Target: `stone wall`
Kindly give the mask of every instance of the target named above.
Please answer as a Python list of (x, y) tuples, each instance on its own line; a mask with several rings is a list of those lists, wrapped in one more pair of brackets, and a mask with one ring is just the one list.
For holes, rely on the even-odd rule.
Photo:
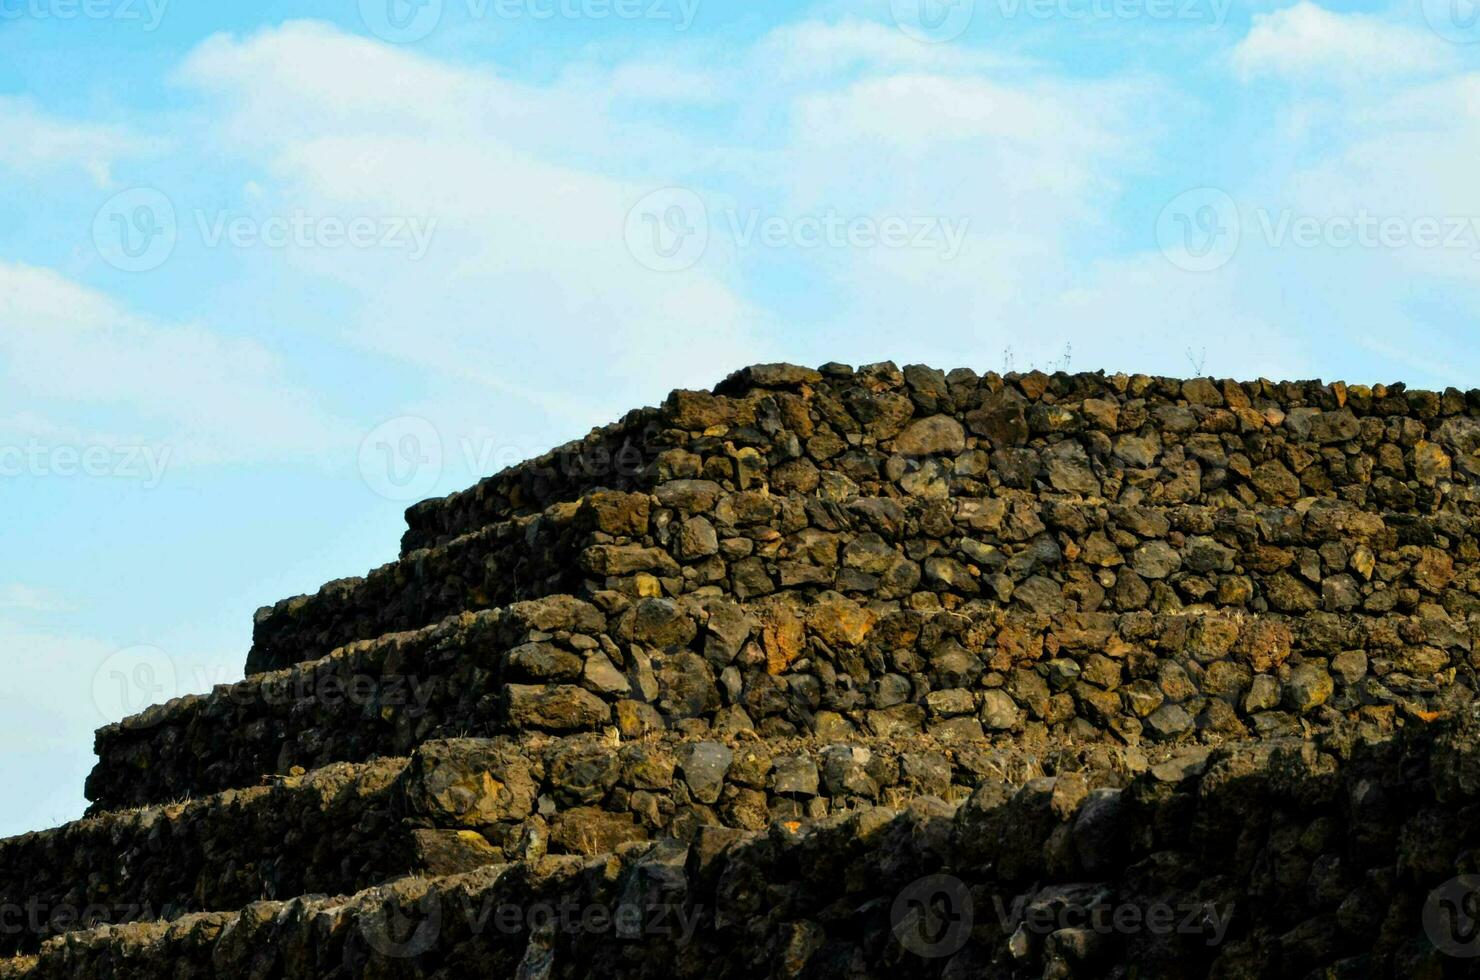
[(1017, 789), (992, 780), (957, 807), (922, 795), (902, 810), (872, 807), (844, 811), (802, 827), (779, 822), (763, 832), (707, 826), (690, 840), (628, 844), (600, 857), (547, 857), (431, 881), (410, 879), (351, 898), (258, 904), (243, 912), (76, 934), (53, 941), (12, 975), (36, 978), (148, 977), (165, 969), (178, 978), (228, 975), (426, 977), (494, 975), (666, 977), (843, 976), (1159, 977), (1462, 976), (1466, 938), (1443, 900), (1459, 874), (1474, 872), (1480, 754), (1473, 717), (1456, 726), (1410, 726), (1398, 737), (1373, 742), (1342, 731), (1313, 742), (1277, 740), (1192, 752), (1151, 768), (1130, 781), (1075, 772), (1031, 780)]
[(565, 733), (613, 728), (627, 739), (665, 730), (838, 738), (916, 733), (1033, 745), (1052, 738), (1167, 743), (1299, 734), (1319, 730), (1350, 714), (1375, 731), (1391, 730), (1395, 720), (1462, 705), (1473, 699), (1472, 633), (1433, 603), (1410, 615), (1312, 612), (1303, 616), (1198, 610), (1020, 614), (975, 598), (947, 607), (898, 608), (824, 592), (804, 601), (789, 593), (738, 604), (722, 597), (642, 598), (604, 592), (607, 609), (572, 597), (554, 597), (451, 618), (435, 627), (348, 645), (327, 658), (170, 703), (97, 733), (99, 763), (88, 783), (89, 798), (104, 807), (164, 801), (181, 792), (208, 793), (300, 767), (408, 753), (425, 738), (535, 731)]
[(806, 598), (830, 590), (882, 608), (945, 609), (973, 599), (1032, 620), (1060, 614), (1214, 609), (1233, 614), (1323, 611), (1370, 617), (1434, 607), (1466, 629), (1479, 583), (1467, 520), (1451, 514), (1420, 519), (1370, 513), (1333, 498), (1306, 499), (1299, 507), (1232, 508), (1190, 504), (1158, 505), (1072, 500), (1013, 490), (930, 500), (851, 496), (838, 501), (755, 490), (730, 493), (707, 480), (663, 483), (653, 495), (598, 492), (531, 517), (484, 529), (378, 569), (365, 579), (343, 580), (258, 613), (249, 674), (314, 659), (345, 643), (427, 625), (460, 611), (564, 592), (595, 598), (608, 591), (627, 596), (727, 596), (742, 602), (784, 591)]
[[(818, 371), (787, 365), (764, 365), (743, 369), (711, 392), (676, 391), (661, 408), (633, 412), (627, 419), (445, 498), (424, 501), (409, 509), (405, 553), (574, 497), (590, 488), (647, 489), (679, 476), (703, 476), (735, 489), (805, 476), (808, 466), (849, 475), (866, 495), (890, 495), (897, 477), (880, 469), (889, 457), (918, 455), (921, 440), (949, 439), (946, 450), (977, 449), (1009, 453), (997, 470), (1002, 482), (1049, 477), (1046, 462), (1056, 462), (1060, 483), (1088, 484), (1071, 449), (1067, 459), (1043, 459), (1043, 451), (1064, 440), (1078, 443), (1089, 459), (1091, 475), (1117, 492), (1124, 484), (1183, 499), (1225, 491), (1233, 499), (1280, 503), (1300, 496), (1336, 493), (1367, 509), (1430, 513), (1446, 502), (1474, 505), (1469, 487), (1480, 446), (1480, 391), (1408, 391), (1402, 386), (1159, 378), (1142, 375), (977, 373), (884, 363), (855, 369), (833, 364)], [(962, 438), (937, 422), (897, 441), (915, 422), (944, 414), (962, 425)]]
[[(769, 733), (938, 729), (1029, 734), (1068, 727), (1134, 741), (1298, 733), (1352, 711), (1383, 727), (1396, 715), (1442, 709), (1473, 697), (1480, 547), (1472, 527), (1480, 445), (1480, 396), (1352, 386), (1087, 375), (997, 377), (882, 365), (856, 371), (750, 368), (712, 393), (682, 392), (583, 443), (588, 457), (619, 449), (646, 461), (613, 478), (594, 463), (554, 480), (533, 463), (413, 512), (424, 548), (362, 579), (341, 582), (259, 613), (251, 668), (282, 666), (356, 640), (422, 627), (442, 616), (561, 590), (591, 602), (607, 621), (600, 630), (602, 683), (571, 673), (560, 691), (550, 678), (479, 675), (480, 708), (460, 712), (483, 733), (497, 732), (496, 703), (539, 727), (621, 725), (628, 731), (683, 721)], [(636, 609), (664, 637), (622, 635), (621, 619)], [(614, 705), (611, 719), (575, 687)], [(425, 714), (416, 724), (435, 732), (443, 719)], [(670, 679), (684, 694), (662, 703)]]
[[(0, 918), (21, 901), (158, 900), (162, 921), (66, 933), (29, 958), (0, 962), (0, 976), (663, 976), (1443, 976), (1469, 963), (1436, 934), (1456, 874), (1469, 873), (1480, 784), (1475, 695), (1480, 661), (1479, 392), (1095, 375), (990, 375), (883, 364), (861, 368), (764, 365), (738, 372), (711, 392), (685, 392), (464, 492), (411, 507), (400, 559), (258, 612), (245, 681), (160, 705), (98, 732), (92, 819), (0, 844)], [(493, 930), (470, 906), (648, 908), (652, 901), (689, 923), (683, 934), (604, 934), (542, 923)], [(408, 901), (430, 901), (437, 917), (432, 944), (393, 934)], [(904, 937), (911, 916), (936, 916), (942, 898), (967, 914)], [(0, 932), (1, 953), (37, 949), (40, 929)], [(1146, 914), (1189, 910), (1185, 930), (1147, 928)]]
[(1149, 765), (1146, 753), (1105, 746), (1056, 745), (1037, 752), (922, 736), (826, 743), (814, 738), (775, 739), (694, 737), (674, 732), (626, 742), (604, 735), (423, 741), (411, 756), (356, 765), (340, 763), (183, 803), (110, 812), (66, 827), (0, 842), (0, 908), (20, 909), (22, 918), (0, 924), (0, 955), (33, 950), (48, 935), (102, 923), (175, 918), (190, 912), (239, 908), (253, 901), (316, 893), (348, 893), (412, 873), (445, 875), (515, 858), (536, 859), (544, 853), (598, 855), (630, 842), (666, 837), (690, 840), (706, 825), (759, 831), (775, 820), (807, 821), (863, 806), (900, 804), (921, 793), (959, 803), (987, 778), (1016, 785), (1047, 772), (1096, 770), (1101, 780), (1124, 780)]
[(407, 530), (402, 539), (402, 555), (432, 546), (517, 515), (538, 512), (553, 503), (575, 499), (594, 486), (626, 490), (651, 486), (652, 447), (661, 443), (659, 409), (645, 408), (630, 412), (623, 420), (594, 430), (583, 439), (575, 440), (449, 496), (420, 502), (406, 509)]
[(41, 937), (98, 923), (177, 917), (191, 911), (235, 909), (260, 899), (362, 889), (415, 869), (411, 846), (399, 831), (399, 818), (391, 804), (405, 760), (391, 760), (364, 766), (336, 766), (204, 799), (163, 806), (121, 811), (0, 842), (0, 956), (35, 948)]

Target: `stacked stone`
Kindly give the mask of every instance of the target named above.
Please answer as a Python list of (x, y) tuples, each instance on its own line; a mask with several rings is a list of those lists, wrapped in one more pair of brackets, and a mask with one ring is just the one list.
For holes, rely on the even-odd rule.
[[(1435, 741), (1434, 722), (1471, 716), (1480, 614), (1480, 544), (1473, 527), (1480, 473), (1480, 392), (1111, 375), (1000, 375), (887, 365), (745, 368), (710, 392), (686, 392), (458, 494), (413, 506), (397, 561), (258, 612), (245, 681), (164, 704), (98, 731), (89, 820), (0, 844), (0, 908), (104, 909), (105, 915), (46, 916), (0, 931), (0, 954), (22, 954), (0, 976), (285, 975), (459, 976), (468, 964), (501, 964), (526, 975), (695, 973), (708, 955), (735, 973), (861, 974), (899, 967), (955, 975), (1104, 976), (1145, 961), (1149, 975), (1267, 975), (1435, 963), (1411, 912), (1437, 874), (1469, 869), (1458, 844), (1416, 871), (1406, 836), (1430, 826), (1461, 840), (1469, 789), (1434, 788), (1437, 752), (1452, 776), (1473, 753), (1468, 722)], [(1056, 909), (1227, 898), (1235, 915), (1212, 945), (977, 921), (959, 947), (941, 956), (892, 935), (899, 889), (938, 871), (972, 893)], [(489, 935), (445, 922), (426, 950), (376, 936), (387, 905), (411, 895), (619, 902), (677, 887), (697, 929), (678, 942), (599, 948), (558, 928)], [(1378, 777), (1406, 790), (1361, 810)], [(1374, 926), (1368, 905), (1404, 908)], [(1367, 905), (1330, 904), (1343, 888)], [(1342, 849), (1348, 830), (1372, 846)]]
[(254, 904), (239, 912), (192, 914), (175, 920), (70, 933), (47, 944), (39, 955), (0, 966), (6, 978), (283, 976), (416, 978), (477, 976), (624, 977), (884, 976), (1117, 977), (1465, 977), (1476, 950), (1460, 872), (1472, 871), (1480, 793), (1480, 723), (1469, 717), (1376, 740), (1340, 734), (1311, 741), (1284, 739), (1188, 750), (1133, 777), (1093, 770), (1035, 778), (1019, 785), (989, 778), (963, 803), (918, 795), (902, 806), (849, 809), (804, 825), (782, 820), (759, 832), (704, 824), (689, 837), (619, 845), (610, 852), (495, 863), (455, 876), (405, 879), (346, 898), (305, 897)]

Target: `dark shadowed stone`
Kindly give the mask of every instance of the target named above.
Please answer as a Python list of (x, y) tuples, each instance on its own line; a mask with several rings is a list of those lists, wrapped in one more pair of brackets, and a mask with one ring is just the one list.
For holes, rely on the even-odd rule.
[(621, 768), (619, 760), (611, 745), (597, 736), (583, 736), (557, 747), (547, 762), (547, 775), (555, 800), (563, 806), (600, 802), (616, 784)]
[(769, 594), (775, 591), (776, 586), (766, 569), (764, 562), (758, 558), (749, 558), (736, 562), (732, 567), (731, 576), (735, 595), (742, 599), (751, 598)]
[(550, 845), (555, 852), (592, 856), (613, 851), (622, 842), (646, 840), (647, 834), (637, 826), (632, 813), (618, 813), (596, 807), (569, 808), (558, 813), (550, 820), (549, 835)]
[(514, 677), (535, 681), (572, 680), (580, 676), (583, 665), (582, 658), (547, 642), (533, 642), (524, 644), (509, 650), (505, 656), (506, 667)]
[(505, 710), (509, 723), (517, 727), (561, 731), (575, 731), (594, 728), (610, 722), (610, 707), (595, 695), (581, 688), (569, 685), (534, 686), (530, 685), (510, 684), (505, 688)]
[(691, 652), (684, 651), (662, 657), (660, 662), (655, 657), (656, 677), (661, 700), (660, 707), (676, 718), (700, 717), (716, 710), (720, 705), (720, 696), (715, 684), (713, 672), (706, 660)]
[(819, 783), (819, 775), (817, 767), (808, 756), (792, 756), (775, 759), (772, 775), (772, 786), (775, 793), (786, 795), (796, 795), (813, 796), (817, 794)]
[(1124, 815), (1120, 789), (1100, 788), (1091, 790), (1073, 823), (1071, 833), (1076, 856), (1085, 872), (1095, 876), (1102, 875), (1116, 866), (1123, 851)]
[(500, 821), (521, 819), (533, 812), (537, 788), (525, 759), (518, 753), (481, 739), (450, 739), (425, 744), (417, 751), (402, 778), (405, 796), (410, 812), (460, 827), (478, 827), (491, 825)]
[(504, 859), (503, 852), (489, 843), (483, 836), (472, 830), (417, 829), (412, 831), (413, 848), (418, 866), (430, 875), (450, 875), (461, 874), (489, 864), (498, 863)]
[(666, 598), (647, 598), (639, 601), (635, 606), (631, 626), (632, 640), (651, 646), (665, 648), (685, 646), (697, 636), (698, 627), (691, 615), (674, 600)]
[(991, 398), (979, 409), (967, 413), (965, 419), (972, 432), (987, 437), (995, 448), (1003, 448), (1022, 444), (1028, 438), (1028, 429), (1022, 399), (1002, 395)]
[(1225, 572), (1232, 571), (1235, 559), (1235, 552), (1210, 537), (1198, 536), (1189, 539), (1183, 551), (1183, 561), (1190, 570), (1201, 573), (1218, 571)]

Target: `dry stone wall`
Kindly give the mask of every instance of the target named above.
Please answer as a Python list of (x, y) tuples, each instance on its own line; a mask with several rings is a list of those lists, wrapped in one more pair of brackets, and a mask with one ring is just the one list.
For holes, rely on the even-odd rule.
[[(1480, 396), (1331, 386), (1078, 376), (1001, 378), (884, 367), (824, 377), (802, 372), (758, 375), (781, 388), (748, 387), (733, 397), (680, 391), (641, 428), (659, 443), (641, 454), (654, 460), (633, 477), (597, 469), (582, 494), (533, 510), (511, 504), (477, 512), (505, 521), (471, 526), (454, 521), (431, 544), (363, 581), (351, 580), (260, 612), (254, 666), (282, 666), (295, 651), (308, 660), (346, 641), (428, 624), (456, 608), (500, 604), (538, 591), (573, 591), (575, 566), (585, 573), (584, 588), (681, 593), (714, 588), (742, 599), (783, 589), (833, 588), (902, 599), (933, 592), (942, 600), (982, 595), (1011, 606), (1015, 588), (1046, 572), (1075, 605), (1137, 608), (1203, 604), (1225, 609), (1387, 612), (1469, 591), (1478, 546), (1463, 521), (1474, 513), (1480, 454)], [(489, 487), (517, 484), (540, 468), (538, 461), (476, 488), (485, 500), (505, 499)], [(463, 494), (412, 512), (464, 514)], [(640, 485), (640, 493), (589, 494), (603, 484)], [(1471, 605), (1454, 595), (1446, 609), (1464, 617)], [(441, 600), (442, 611), (416, 605)]]
[(403, 839), (391, 801), (405, 760), (389, 760), (362, 767), (332, 766), (308, 774), (188, 802), (114, 812), (51, 831), (30, 834), (0, 842), (0, 907), (8, 911), (0, 925), (0, 955), (34, 949), (42, 938), (95, 923), (119, 923), (142, 919), (173, 918), (188, 912), (238, 908), (260, 899), (359, 890), (416, 869), (408, 840)]
[[(831, 364), (818, 371), (782, 364), (744, 368), (711, 392), (676, 391), (662, 407), (633, 413), (624, 421), (446, 497), (410, 507), (404, 553), (434, 545), (518, 514), (534, 513), (595, 486), (644, 491), (674, 478), (703, 477), (739, 490), (752, 483), (809, 481), (833, 470), (856, 482), (866, 496), (899, 493), (899, 476), (883, 468), (891, 458), (945, 454), (953, 465), (967, 448), (1003, 452), (982, 482), (1006, 485), (1042, 480), (1070, 493), (1097, 489), (1111, 499), (1127, 485), (1176, 500), (1205, 496), (1282, 505), (1305, 495), (1334, 493), (1366, 509), (1426, 513), (1450, 503), (1474, 505), (1468, 486), (1478, 470), (1480, 390), (1410, 391), (1401, 386), (1158, 378), (1142, 375), (996, 374), (883, 363), (856, 369)], [(1044, 459), (1044, 451), (1064, 441), (1079, 444), (1089, 471), (1070, 445)]]
[(338, 763), (272, 780), (270, 785), (230, 790), (191, 802), (111, 812), (60, 829), (0, 842), (0, 906), (20, 910), (10, 929), (0, 928), (0, 954), (34, 950), (44, 938), (91, 924), (113, 924), (240, 907), (253, 901), (316, 893), (350, 893), (405, 874), (451, 874), (506, 860), (537, 860), (545, 854), (602, 855), (626, 843), (670, 837), (691, 841), (705, 826), (760, 831), (773, 821), (809, 821), (861, 807), (902, 804), (921, 794), (959, 803), (987, 778), (1017, 785), (1048, 772), (1093, 771), (1101, 782), (1120, 784), (1150, 764), (1146, 753), (1115, 746), (1056, 745), (1037, 752), (922, 736), (826, 743), (813, 738), (778, 739), (694, 737), (673, 733), (630, 741), (599, 734), (550, 737), (423, 741), (410, 758), (381, 759), (364, 765)]
[(55, 977), (243, 976), (416, 978), (503, 975), (651, 977), (862, 976), (1132, 977), (1466, 976), (1463, 938), (1447, 931), (1446, 883), (1473, 870), (1480, 764), (1473, 718), (1458, 725), (1420, 726), (1377, 742), (1343, 732), (1311, 741), (1277, 740), (1192, 752), (1152, 767), (1133, 779), (1079, 772), (1033, 779), (1017, 788), (991, 780), (956, 805), (923, 795), (900, 809), (856, 808), (804, 825), (780, 822), (761, 832), (705, 825), (692, 839), (627, 844), (599, 857), (547, 856), (440, 879), (410, 879), (349, 898), (260, 902), (247, 910), (68, 935), (48, 943), (37, 958), (0, 968), (0, 976)]
[(1437, 605), (1415, 615), (1279, 614), (1237, 616), (1211, 612), (1060, 613), (1029, 618), (972, 600), (950, 610), (879, 607), (828, 591), (802, 603), (773, 596), (751, 603), (699, 597), (629, 599), (612, 593), (610, 611), (572, 597), (554, 597), (454, 618), (424, 630), (351, 644), (326, 658), (178, 701), (99, 732), (89, 796), (99, 808), (164, 801), (181, 792), (209, 793), (275, 773), (382, 755), (406, 755), (425, 738), (535, 731), (565, 733), (613, 728), (627, 739), (667, 730), (835, 738), (930, 733), (938, 737), (1033, 745), (1064, 738), (1155, 744), (1303, 734), (1352, 716), (1376, 731), (1390, 731), (1398, 719), (1454, 708), (1472, 699), (1471, 638)]
[[(1473, 834), (1477, 805), (1480, 392), (1114, 375), (988, 375), (884, 364), (748, 367), (709, 392), (687, 391), (461, 493), (411, 507), (399, 559), (257, 612), (246, 680), (154, 707), (97, 733), (89, 820), (0, 843), (0, 957), (0, 977), (691, 976), (1465, 976), (1467, 929), (1480, 934)], [(132, 901), (142, 922), (92, 928), (83, 920), (10, 929), (16, 908)], [(552, 903), (608, 913), (607, 929), (530, 920), (529, 909)], [(681, 931), (647, 930), (657, 913), (680, 917)], [(1187, 914), (1182, 930), (1150, 926), (1170, 910)], [(508, 927), (489, 929), (489, 906), (514, 911)], [(613, 915), (636, 909), (639, 919), (614, 933)]]

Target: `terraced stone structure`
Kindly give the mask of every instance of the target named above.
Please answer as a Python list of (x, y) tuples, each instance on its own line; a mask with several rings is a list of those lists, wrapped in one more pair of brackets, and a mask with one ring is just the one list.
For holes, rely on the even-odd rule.
[(397, 561), (258, 612), (245, 681), (164, 704), (98, 732), (85, 820), (0, 843), (1, 977), (891, 976), (1098, 977), (1466, 976), (1480, 957), (1480, 710), (1474, 705), (1480, 620), (1480, 392), (1114, 375), (1001, 375), (881, 365), (751, 366), (708, 392), (685, 392), (450, 497), (413, 506)]

